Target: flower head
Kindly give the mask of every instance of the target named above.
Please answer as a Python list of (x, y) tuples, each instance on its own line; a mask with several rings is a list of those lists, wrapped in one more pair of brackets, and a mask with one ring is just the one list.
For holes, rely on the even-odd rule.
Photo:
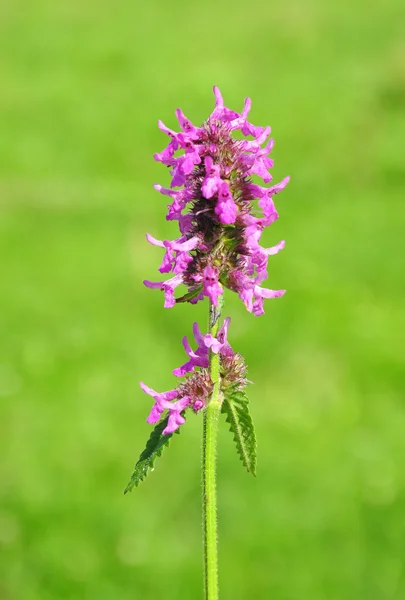
[[(163, 261), (159, 269), (161, 273), (172, 273), (175, 277), (165, 282), (145, 282), (146, 286), (162, 289), (165, 293), (165, 307), (172, 307), (178, 301), (197, 302), (207, 296), (215, 306), (225, 287), (237, 293), (249, 311), (256, 315), (263, 314), (263, 299), (278, 296), (285, 292), (275, 292), (259, 286), (267, 277), (267, 259), (284, 247), (284, 241), (277, 244), (275, 251), (261, 247), (259, 242), (263, 229), (273, 223), (278, 217), (273, 198), (278, 193), (283, 190), (289, 181), (288, 177), (271, 187), (261, 186), (252, 182), (252, 176), (258, 176), (267, 185), (272, 178), (268, 170), (274, 165), (269, 156), (275, 141), (269, 138), (270, 127), (255, 126), (248, 121), (251, 105), (251, 98), (246, 98), (242, 112), (238, 113), (226, 107), (219, 89), (214, 86), (215, 108), (204, 124), (197, 128), (178, 108), (176, 114), (181, 130), (178, 134), (159, 121), (159, 127), (171, 140), (166, 148), (154, 158), (169, 167), (171, 176), (170, 188), (154, 185), (161, 194), (171, 197), (172, 201), (168, 206), (167, 220), (178, 220), (181, 237), (173, 241), (160, 241), (148, 235), (149, 242), (165, 249)], [(187, 288), (187, 294), (176, 299), (173, 290), (182, 282)], [(263, 214), (255, 217), (254, 200)], [(245, 139), (238, 139), (233, 135), (238, 130)]]
[(197, 323), (193, 325), (194, 338), (197, 345), (196, 350), (192, 350), (187, 337), (182, 338), (183, 345), (189, 360), (173, 371), (174, 375), (179, 378), (185, 377), (184, 381), (175, 388), (165, 392), (157, 392), (141, 381), (140, 385), (143, 391), (154, 399), (154, 403), (147, 419), (148, 423), (153, 424), (158, 422), (161, 418), (163, 413), (167, 410), (168, 422), (163, 432), (164, 435), (175, 432), (185, 421), (184, 414), (189, 407), (195, 412), (204, 409), (211, 396), (213, 387), (209, 372), (209, 351), (220, 355), (220, 363), (223, 368), (224, 375), (221, 385), (228, 386), (240, 373), (230, 367), (235, 355), (227, 339), (230, 317), (225, 319), (216, 337), (209, 334), (202, 334)]

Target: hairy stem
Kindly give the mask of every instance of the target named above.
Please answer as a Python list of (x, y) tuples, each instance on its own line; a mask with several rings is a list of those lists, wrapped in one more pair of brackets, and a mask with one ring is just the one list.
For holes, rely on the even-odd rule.
[[(217, 437), (218, 422), (221, 406), (220, 379), (220, 356), (210, 351), (209, 368), (211, 379), (214, 384), (212, 395), (204, 413), (202, 461), (203, 499), (204, 560), (204, 580), (205, 600), (217, 600), (219, 595), (218, 588), (218, 554), (217, 519), (216, 472)], [(219, 328), (219, 320), (223, 303), (223, 296), (220, 296), (218, 308), (209, 303), (209, 331), (215, 338)]]

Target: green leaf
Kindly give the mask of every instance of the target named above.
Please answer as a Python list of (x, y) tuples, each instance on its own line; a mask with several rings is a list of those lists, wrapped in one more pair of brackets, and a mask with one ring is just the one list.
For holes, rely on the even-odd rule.
[(188, 302), (193, 299), (197, 297), (200, 292), (201, 292), (202, 286), (198, 287), (198, 288), (187, 293), (181, 297), (176, 299), (176, 303), (179, 303)]
[[(136, 464), (130, 480), (123, 493), (125, 494), (130, 491), (142, 481), (147, 475), (149, 470), (153, 470), (154, 463), (157, 457), (161, 456), (164, 448), (168, 446), (173, 434), (162, 435), (162, 432), (167, 425), (168, 421), (168, 416), (158, 423), (151, 434), (145, 448)], [(179, 433), (178, 429), (175, 433)]]
[(242, 462), (250, 474), (256, 475), (256, 463), (257, 459), (256, 450), (256, 440), (253, 422), (250, 414), (248, 397), (244, 390), (235, 390), (229, 389), (224, 391), (224, 398), (221, 410), (226, 415), (226, 419), (230, 426), (230, 430), (233, 434), (237, 450)]

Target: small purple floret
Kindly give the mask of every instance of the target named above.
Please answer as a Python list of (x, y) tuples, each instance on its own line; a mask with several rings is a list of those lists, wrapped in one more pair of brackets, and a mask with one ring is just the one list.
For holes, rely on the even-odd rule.
[(164, 292), (165, 296), (165, 300), (164, 307), (169, 309), (175, 305), (174, 290), (178, 286), (183, 282), (183, 278), (181, 274), (180, 274), (166, 281), (160, 282), (152, 282), (148, 280), (144, 280), (144, 285), (151, 289), (160, 289)]
[(225, 318), (223, 326), (219, 330), (216, 338), (209, 334), (204, 335), (204, 343), (206, 347), (211, 349), (214, 354), (218, 354), (219, 353), (225, 356), (231, 356), (234, 354), (232, 348), (227, 340), (228, 330), (230, 322), (230, 317)]
[(215, 214), (217, 214), (221, 223), (224, 224), (232, 224), (235, 222), (237, 214), (237, 207), (235, 203), (232, 198), (229, 185), (226, 181), (223, 181), (219, 187), (217, 204), (214, 210)]
[(181, 377), (194, 370), (195, 367), (201, 367), (208, 368), (208, 350), (204, 343), (204, 338), (200, 331), (197, 323), (194, 323), (193, 330), (194, 338), (198, 345), (196, 351), (192, 350), (187, 337), (185, 336), (182, 341), (183, 346), (189, 358), (189, 360), (180, 367), (173, 370), (173, 374), (178, 377)]
[(218, 299), (221, 294), (223, 294), (223, 289), (218, 282), (218, 272), (213, 268), (207, 265), (203, 272), (203, 287), (204, 295), (207, 296), (214, 305), (214, 306), (218, 306)]

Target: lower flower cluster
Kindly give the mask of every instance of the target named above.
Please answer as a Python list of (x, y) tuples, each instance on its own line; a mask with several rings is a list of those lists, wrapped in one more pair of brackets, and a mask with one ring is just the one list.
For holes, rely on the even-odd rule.
[(164, 435), (173, 433), (185, 422), (184, 413), (186, 409), (190, 408), (197, 413), (205, 408), (211, 397), (213, 385), (209, 372), (209, 353), (220, 354), (221, 386), (225, 388), (236, 384), (240, 387), (246, 386), (246, 368), (242, 356), (234, 352), (227, 339), (230, 317), (226, 318), (216, 337), (209, 334), (202, 334), (197, 323), (193, 324), (193, 333), (197, 348), (193, 350), (186, 335), (182, 341), (188, 359), (184, 364), (173, 370), (174, 376), (186, 379), (174, 389), (164, 392), (157, 392), (142, 382), (140, 384), (143, 391), (155, 400), (147, 420), (148, 424), (155, 424), (161, 419), (163, 412), (168, 411), (168, 424), (163, 431)]

